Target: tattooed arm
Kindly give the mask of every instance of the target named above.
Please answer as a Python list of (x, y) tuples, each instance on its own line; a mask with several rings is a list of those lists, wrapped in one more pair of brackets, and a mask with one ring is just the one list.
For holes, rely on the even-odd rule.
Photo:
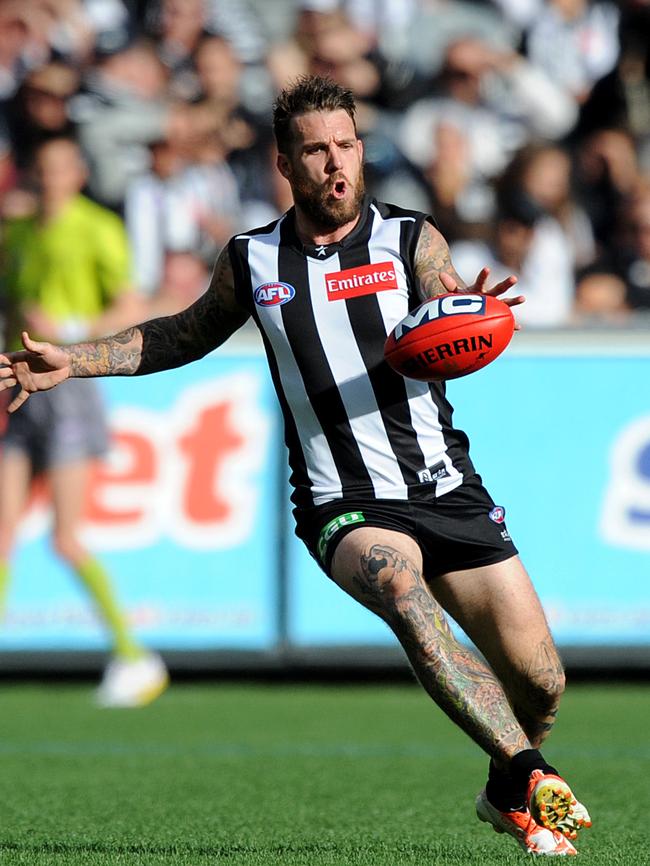
[[(455, 270), (450, 257), (449, 247), (441, 233), (429, 222), (425, 220), (416, 246), (415, 261), (416, 294), (421, 302), (443, 293), (452, 292), (469, 292), (484, 293), (497, 296), (503, 294), (518, 281), (513, 274), (490, 289), (486, 288), (489, 269), (483, 267), (473, 285), (467, 286)], [(505, 303), (512, 306), (522, 303), (524, 299), (522, 295), (510, 298), (501, 298)]]
[(126, 329), (117, 334), (89, 342), (59, 346), (32, 340), (27, 333), (23, 333), (24, 350), (0, 356), (0, 391), (20, 384), (21, 390), (9, 406), (9, 411), (16, 411), (34, 391), (47, 390), (68, 378), (131, 375), (142, 375), (180, 366), (200, 358), (220, 345), (246, 321), (249, 314), (236, 302), (233, 275), (228, 250), (224, 248), (218, 260), (208, 289), (193, 305), (172, 316), (158, 318)]

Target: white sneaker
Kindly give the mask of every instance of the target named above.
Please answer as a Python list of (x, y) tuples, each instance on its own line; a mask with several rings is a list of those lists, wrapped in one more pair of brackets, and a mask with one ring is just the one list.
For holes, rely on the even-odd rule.
[(126, 660), (115, 657), (107, 665), (96, 693), (97, 704), (102, 707), (123, 707), (128, 708), (145, 706), (157, 698), (167, 687), (169, 683), (168, 671), (161, 657), (154, 653), (148, 653), (134, 660)]

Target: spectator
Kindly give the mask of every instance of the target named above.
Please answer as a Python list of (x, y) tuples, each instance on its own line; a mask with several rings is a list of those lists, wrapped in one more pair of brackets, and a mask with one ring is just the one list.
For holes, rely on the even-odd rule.
[(457, 239), (481, 236), (494, 210), (494, 199), (492, 185), (473, 169), (471, 143), (466, 133), (456, 124), (441, 120), (434, 129), (429, 162), (424, 167), (424, 175), (429, 187), (431, 198), (431, 208), (442, 233), (452, 242)]
[(178, 147), (166, 138), (149, 143), (150, 161), (149, 171), (139, 174), (130, 180), (126, 189), (124, 207), (125, 222), (133, 254), (133, 279), (138, 291), (149, 298), (158, 290), (162, 279), (165, 251), (172, 244), (169, 227), (169, 217), (178, 203), (179, 196), (174, 194), (174, 183), (186, 163)]
[[(206, 262), (211, 262), (222, 246), (235, 231), (244, 229), (241, 204), (236, 178), (225, 158), (227, 152), (216, 133), (208, 129), (193, 140), (190, 146), (181, 147), (172, 140), (155, 141), (150, 148), (152, 156), (151, 170), (133, 179), (127, 188), (125, 203), (125, 220), (134, 251), (134, 275), (139, 289), (149, 296), (155, 293), (163, 276), (165, 258), (168, 252), (188, 251)], [(196, 111), (202, 110), (201, 106), (195, 106)]]
[(596, 131), (581, 141), (576, 150), (576, 196), (590, 218), (599, 255), (615, 255), (617, 243), (616, 227), (613, 223), (623, 204), (633, 192), (641, 177), (634, 139), (626, 129), (603, 129)]
[(16, 92), (29, 66), (27, 51), (29, 43), (29, 29), (23, 15), (20, 0), (6, 1), (0, 4), (0, 104), (10, 99)]
[(487, 42), (497, 50), (513, 49), (518, 29), (489, 3), (466, 0), (343, 0), (343, 6), (356, 26), (373, 38), (380, 54), (392, 63), (398, 62), (414, 69), (417, 75), (430, 77), (439, 73), (447, 47), (456, 40), (468, 38)]
[(624, 207), (622, 217), (622, 234), (614, 258), (617, 273), (625, 280), (627, 287), (627, 300), (631, 308), (638, 311), (650, 312), (650, 179), (639, 184)]
[(86, 92), (75, 99), (71, 106), (72, 117), (77, 123), (79, 139), (89, 161), (90, 172), (88, 184), (90, 194), (100, 203), (115, 209), (121, 208), (127, 185), (130, 179), (148, 169), (149, 159), (148, 144), (171, 134), (186, 134), (187, 120), (187, 106), (170, 104), (167, 93), (167, 75), (152, 46), (144, 40), (123, 44), (110, 54), (98, 56), (96, 64), (89, 71), (85, 80)]
[(201, 101), (214, 112), (215, 118), (214, 124), (222, 141), (226, 144), (229, 150), (244, 150), (254, 145), (258, 136), (257, 127), (259, 122), (243, 104), (242, 74), (243, 68), (230, 42), (220, 36), (207, 35), (203, 38), (197, 47), (194, 59), (198, 80)]
[(573, 322), (579, 326), (600, 325), (621, 325), (628, 324), (630, 320), (630, 308), (627, 302), (625, 282), (617, 275), (599, 268), (589, 268), (577, 279), (575, 301), (572, 318)]
[(576, 199), (572, 187), (572, 160), (567, 150), (558, 145), (536, 143), (528, 146), (517, 154), (507, 169), (503, 183), (519, 187), (559, 223), (569, 244), (575, 269), (585, 268), (595, 260), (597, 253), (592, 226), (588, 215)]
[(621, 53), (616, 68), (595, 84), (588, 99), (582, 107), (576, 137), (580, 140), (597, 130), (608, 129), (624, 130), (634, 138), (641, 165), (646, 173), (650, 172), (650, 5), (637, 5), (629, 2), (623, 6), (620, 30)]
[[(44, 340), (70, 341), (85, 336), (96, 336), (141, 319), (141, 310), (128, 286), (128, 254), (123, 228), (117, 217), (79, 195), (85, 181), (85, 170), (78, 147), (73, 140), (60, 138), (41, 144), (36, 153), (36, 175), (38, 186), (38, 211), (31, 217), (8, 222), (4, 227), (2, 277), (8, 298), (7, 345), (20, 345), (20, 331), (27, 328)], [(105, 706), (136, 706), (153, 698), (165, 688), (168, 676), (159, 656), (146, 652), (131, 632), (102, 565), (80, 542), (79, 531), (90, 465), (107, 447), (107, 429), (98, 389), (90, 380), (69, 380), (54, 398), (49, 392), (40, 394), (27, 413), (10, 416), (3, 438), (0, 467), (0, 596), (5, 600), (9, 577), (9, 561), (33, 473), (44, 473), (51, 485), (54, 516), (54, 545), (59, 555), (71, 566), (94, 601), (110, 633), (113, 652), (98, 692), (98, 700)]]
[(151, 298), (147, 308), (147, 314), (150, 318), (172, 315), (188, 307), (204, 293), (207, 288), (209, 280), (209, 271), (204, 261), (192, 251), (178, 251), (167, 251), (164, 259), (162, 276), (158, 289)]
[(185, 64), (198, 43), (201, 33), (219, 34), (232, 44), (240, 61), (246, 64), (264, 64), (267, 42), (258, 16), (248, 0), (178, 0), (149, 0), (144, 18), (147, 31), (159, 41), (163, 58), (168, 54), (173, 65), (174, 58), (181, 58)]
[(465, 184), (471, 191), (465, 206), (466, 220), (483, 221), (491, 216), (491, 180), (503, 171), (516, 150), (535, 138), (558, 139), (570, 131), (577, 117), (577, 107), (574, 101), (542, 72), (512, 51), (495, 50), (486, 42), (465, 39), (451, 44), (447, 50), (444, 64), (434, 95), (414, 104), (406, 114), (399, 132), (399, 144), (410, 161), (424, 169), (436, 158), (433, 150), (438, 125), (444, 123), (457, 129), (467, 141), (470, 179)]
[(533, 327), (554, 327), (566, 325), (570, 320), (574, 299), (574, 284), (571, 254), (566, 240), (556, 220), (549, 216), (532, 200), (517, 190), (508, 190), (501, 193), (492, 235), (487, 243), (476, 241), (460, 241), (451, 245), (451, 256), (461, 277), (476, 271), (476, 263), (481, 262), (491, 268), (491, 278), (497, 281), (514, 272), (518, 277), (517, 289), (527, 300), (518, 311), (518, 322)]
[(531, 62), (546, 73), (555, 83), (568, 91), (580, 103), (584, 102), (595, 83), (611, 71), (617, 62), (619, 50), (618, 32), (619, 12), (616, 4), (607, 0), (549, 0), (540, 4), (526, 31), (526, 52)]
[(74, 134), (74, 125), (68, 114), (68, 101), (79, 89), (80, 77), (76, 70), (63, 62), (58, 61), (45, 64), (31, 71), (27, 74), (9, 108), (8, 115), (11, 130), (12, 142), (18, 168), (24, 169), (33, 162), (34, 148), (49, 137)]
[(193, 56), (202, 36), (206, 31), (208, 20), (208, 10), (206, 0), (162, 0), (156, 22), (155, 35), (158, 56), (168, 71), (171, 92), (178, 99), (190, 100), (197, 95), (197, 83), (194, 71)]

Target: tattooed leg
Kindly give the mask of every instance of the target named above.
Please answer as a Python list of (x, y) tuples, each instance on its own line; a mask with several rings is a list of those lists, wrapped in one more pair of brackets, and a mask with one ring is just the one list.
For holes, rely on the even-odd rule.
[(534, 748), (538, 748), (546, 738), (553, 726), (565, 684), (563, 666), (552, 638), (539, 599), (519, 558), (514, 557), (503, 563), (441, 576), (433, 581), (432, 589), (437, 600), (453, 616), (483, 654), (502, 683), (517, 717)]
[(511, 676), (503, 677), (508, 683), (507, 690), (516, 715), (534, 747), (539, 748), (549, 734), (555, 722), (565, 682), (563, 667), (550, 635), (533, 648), (533, 654), (521, 671), (514, 670)]
[(480, 746), (497, 760), (506, 763), (514, 754), (532, 747), (513, 712), (502, 687), (489, 667), (473, 652), (459, 643), (452, 634), (442, 607), (437, 603), (422, 576), (420, 551), (413, 540), (396, 532), (363, 528), (349, 533), (338, 546), (332, 566), (332, 578), (360, 602), (383, 618), (393, 630), (405, 650), (418, 679), (429, 694), (448, 716)]

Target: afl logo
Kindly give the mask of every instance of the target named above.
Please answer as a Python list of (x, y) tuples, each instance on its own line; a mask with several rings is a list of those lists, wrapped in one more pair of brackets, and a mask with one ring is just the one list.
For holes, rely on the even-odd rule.
[(504, 522), (505, 518), (505, 509), (500, 506), (494, 506), (489, 513), (489, 517), (494, 523), (500, 524)]
[(295, 290), (292, 285), (282, 282), (269, 282), (257, 287), (254, 292), (254, 300), (257, 305), (266, 307), (284, 304), (293, 299), (295, 295)]

